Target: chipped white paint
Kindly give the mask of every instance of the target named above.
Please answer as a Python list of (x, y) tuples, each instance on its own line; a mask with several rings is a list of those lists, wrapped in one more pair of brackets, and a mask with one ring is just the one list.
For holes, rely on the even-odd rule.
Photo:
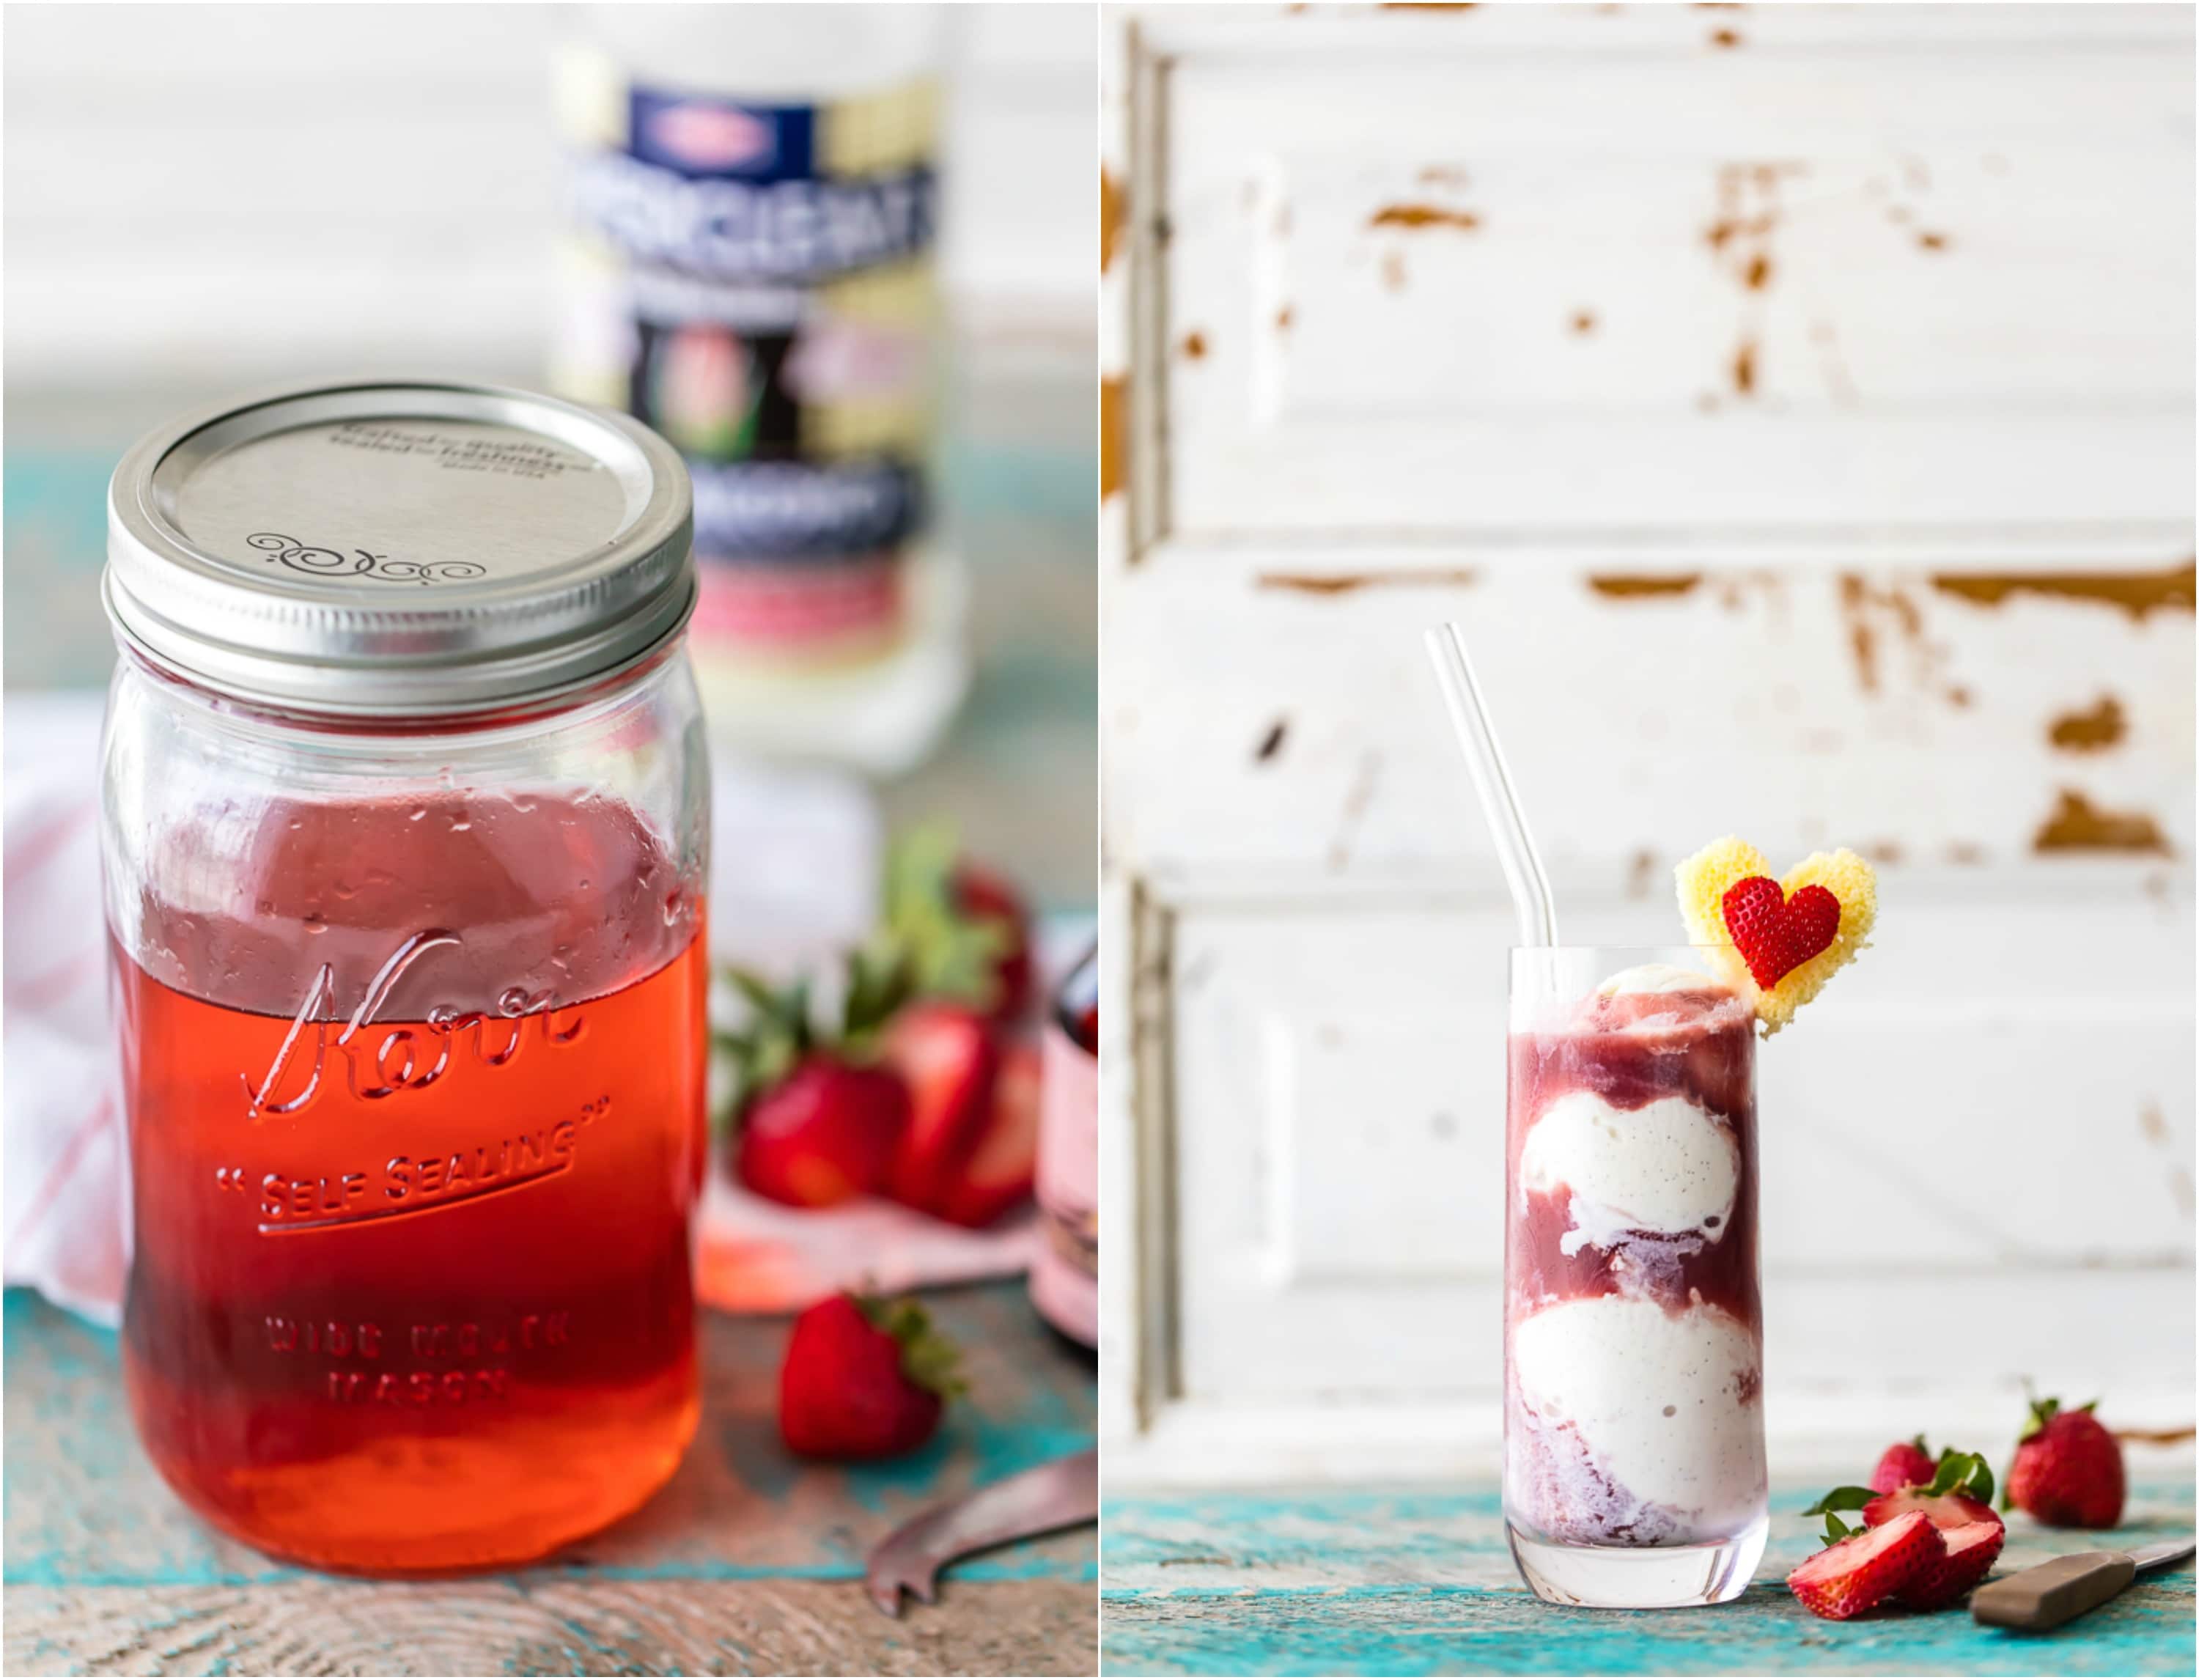
[[(2192, 462), (2191, 18), (2187, 9), (2128, 7), (2109, 29), (2066, 8), (2059, 32), (1997, 5), (1917, 38), (1869, 7), (1823, 46), (1785, 44), (1776, 15), (1735, 25), (1752, 38), (1739, 50), (1707, 49), (1702, 17), (1659, 7), (1632, 20), (1504, 7), (1401, 37), (1395, 19), (1328, 20), (1339, 39), (1317, 48), (1286, 17), (1175, 55), (1167, 77), (1168, 306), (1175, 336), (1198, 330), (1207, 353), (1169, 370), (1168, 491), (1173, 529), (1187, 537), (1338, 531), (1472, 534), (1568, 529), (1619, 540), (1639, 529), (2008, 527), (2108, 517), (2151, 522), (2180, 545)], [(1172, 11), (1151, 15), (1157, 53), (1175, 51)], [(1595, 48), (1598, 24), (1626, 35), (1628, 50)]]
[[(1879, 945), (1763, 1056), (1766, 1375), (1774, 1461), (1915, 1432), (2006, 1433), (2022, 1379), (2117, 1396), (2126, 1418), (2187, 1423), (2192, 1403), (2193, 821), (2191, 23), (2188, 9), (1987, 8), (1483, 8), (1465, 15), (1187, 7), (1109, 14), (1105, 145), (1134, 209), (1108, 289), (1107, 367), (1130, 375), (1134, 472), (1109, 509), (1103, 569), (1105, 866), (1124, 1053), (1111, 1095), (1111, 1476), (1199, 1480), (1485, 1468), (1497, 1421), (1504, 890), (1417, 642), (1432, 620), (1466, 624), (1572, 938), (1654, 943), (1674, 936), (1671, 865), (1716, 831), (1741, 831), (1777, 859), (1848, 843), (1883, 860)], [(2049, 736), (2111, 696), (2126, 726), (2111, 746), (2074, 753)], [(2121, 849), (2039, 849), (2055, 834), (2120, 841)]]

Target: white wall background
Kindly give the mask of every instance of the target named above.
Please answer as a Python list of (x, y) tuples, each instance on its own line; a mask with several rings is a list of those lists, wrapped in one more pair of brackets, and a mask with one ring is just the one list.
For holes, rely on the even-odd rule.
[(1432, 621), (1465, 623), (1574, 941), (1671, 940), (1671, 864), (1729, 830), (1784, 860), (1846, 843), (1881, 862), (1878, 944), (1761, 1057), (1767, 1374), (1775, 1463), (1857, 1469), (1888, 1438), (2010, 1439), (2026, 1375), (2131, 1424), (2188, 1425), (2193, 1415), (2193, 38), (2188, 7), (1150, 8), (1106, 15), (1105, 168), (1123, 208), (1101, 325), (1111, 455), (1103, 589), (1105, 867), (1110, 925), (1110, 1476), (1164, 1480), (1445, 1473), (1491, 1466), (1500, 1381), (1504, 890), (1418, 642)]
[[(170, 378), (236, 384), (317, 365), (364, 365), (383, 358), (504, 375), (539, 366), (554, 322), (552, 248), (559, 223), (561, 169), (551, 109), (551, 55), (562, 35), (586, 26), (580, 8), (553, 5), (24, 5), (5, 9), (5, 362), (10, 388), (141, 387)], [(1088, 5), (948, 8), (949, 173), (942, 265), (962, 325), (974, 334), (1089, 335), (1093, 238), (1089, 192), (1095, 24)], [(702, 32), (773, 27), (769, 6), (685, 7)]]

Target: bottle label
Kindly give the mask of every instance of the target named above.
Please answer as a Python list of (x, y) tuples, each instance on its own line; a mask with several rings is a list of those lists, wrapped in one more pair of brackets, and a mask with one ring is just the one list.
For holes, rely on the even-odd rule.
[(890, 643), (903, 615), (902, 557), (926, 517), (923, 467), (931, 430), (936, 108), (932, 84), (917, 81), (825, 104), (765, 104), (636, 83), (596, 52), (578, 49), (560, 67), (561, 114), (573, 155), (566, 318), (558, 348), (558, 383), (577, 397), (627, 409), (679, 447), (692, 475), (703, 594), (693, 629), (698, 649), (840, 654)]

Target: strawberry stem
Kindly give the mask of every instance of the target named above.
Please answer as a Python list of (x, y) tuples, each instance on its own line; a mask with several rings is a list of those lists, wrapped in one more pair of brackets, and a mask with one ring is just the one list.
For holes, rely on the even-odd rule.
[(858, 1294), (853, 1298), (866, 1319), (877, 1328), (892, 1337), (901, 1349), (901, 1369), (910, 1381), (949, 1401), (967, 1391), (957, 1371), (960, 1352), (953, 1341), (934, 1327), (924, 1306), (912, 1296), (890, 1301)]

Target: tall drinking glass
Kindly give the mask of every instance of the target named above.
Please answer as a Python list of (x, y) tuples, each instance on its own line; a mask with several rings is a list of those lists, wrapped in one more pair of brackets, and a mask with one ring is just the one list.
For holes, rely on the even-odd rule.
[(1505, 1511), (1509, 1543), (1524, 1578), (1543, 1599), (1567, 1604), (1639, 1608), (1724, 1602), (1745, 1590), (1767, 1537), (1766, 1479), (1762, 1421), (1753, 1013), (1722, 977), (1735, 960), (1729, 948), (1516, 948), (1511, 962), (1507, 1157)]

